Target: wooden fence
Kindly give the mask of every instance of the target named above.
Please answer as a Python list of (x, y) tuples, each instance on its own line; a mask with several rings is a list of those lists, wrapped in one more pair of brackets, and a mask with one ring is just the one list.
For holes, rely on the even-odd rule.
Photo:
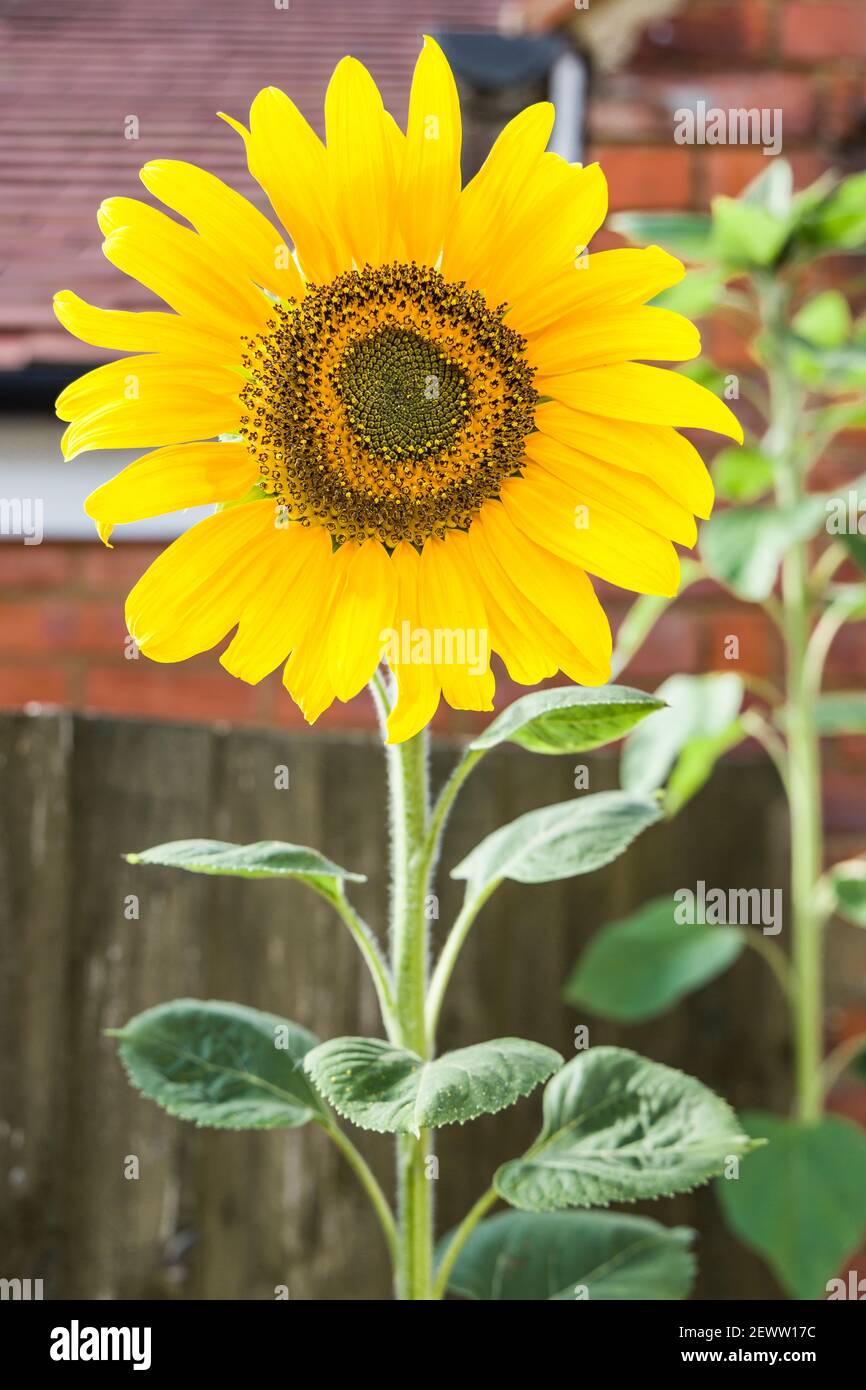
[[(222, 880), (127, 865), (120, 855), (168, 840), (198, 835), (242, 842), (274, 837), (321, 847), (339, 863), (370, 875), (356, 899), (372, 920), (382, 921), (384, 775), (381, 751), (372, 740), (117, 721), (53, 714), (0, 716), (0, 1211), (3, 1277), (43, 1278), (46, 1298), (272, 1298), (278, 1284), (300, 1299), (375, 1299), (389, 1296), (383, 1247), (356, 1181), (320, 1131), (233, 1133), (199, 1131), (170, 1118), (129, 1088), (105, 1029), (158, 1002), (184, 996), (233, 999), (293, 1018), (321, 1036), (379, 1032), (375, 1003), (353, 944), (325, 904), (299, 885)], [(703, 880), (715, 886), (780, 886), (784, 881), (784, 824), (779, 791), (767, 765), (726, 766), (679, 820), (647, 832), (616, 865), (589, 877), (538, 887), (506, 884), (487, 906), (458, 968), (443, 1022), (443, 1048), (508, 1034), (537, 1039), (570, 1054), (576, 1024), (589, 1021), (592, 1043), (617, 1042), (694, 1073), (740, 1107), (785, 1105), (790, 1067), (784, 1015), (765, 965), (749, 952), (727, 975), (657, 1022), (628, 1030), (580, 1018), (561, 1003), (561, 986), (582, 944), (600, 925), (654, 895)], [(526, 810), (573, 795), (574, 761), (509, 750), (491, 755), (468, 783), (445, 845), (445, 868), (495, 826)], [(480, 1195), (497, 1163), (520, 1152), (538, 1127), (537, 1095), (501, 1115), (441, 1132), (437, 1214), (443, 1231)], [(699, 1227), (700, 1298), (773, 1296), (770, 1275), (723, 1231), (711, 1189), (647, 1208), (660, 1220)], [(384, 1183), (390, 1184), (391, 1146), (387, 1137), (360, 1134), (360, 1145)], [(615, 758), (588, 757), (592, 791), (614, 785)], [(440, 886), (443, 924), (454, 911), (460, 891), (445, 875)], [(437, 777), (450, 765), (455, 750), (439, 746), (433, 766)], [(289, 789), (275, 789), (275, 767), (288, 767)], [(129, 1155), (139, 1158), (139, 1179), (124, 1176)]]

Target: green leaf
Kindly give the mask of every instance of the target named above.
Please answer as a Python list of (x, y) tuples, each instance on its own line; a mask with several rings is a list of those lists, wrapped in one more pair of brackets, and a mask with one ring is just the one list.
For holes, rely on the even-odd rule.
[(823, 693), (817, 699), (814, 707), (815, 723), (818, 733), (823, 736), (866, 734), (866, 691), (845, 691), (840, 692)]
[(469, 746), (475, 750), (491, 748), (507, 740), (534, 752), (548, 754), (576, 753), (599, 747), (621, 737), (649, 714), (663, 707), (663, 702), (645, 692), (627, 687), (606, 686), (594, 688), (570, 687), (541, 690), (515, 700)]
[[(688, 1227), (667, 1228), (648, 1218), (617, 1213), (591, 1212), (533, 1213), (510, 1211), (485, 1219), (474, 1229), (454, 1264), (448, 1285), (449, 1291), (467, 1298), (486, 1301), (566, 1301), (677, 1300), (686, 1298), (694, 1280), (695, 1262), (690, 1248), (694, 1234)], [(442, 1241), (440, 1251), (446, 1250), (451, 1236)]]
[(301, 1059), (318, 1041), (305, 1029), (274, 1015), (234, 1003), (183, 999), (153, 1007), (132, 1018), (121, 1030), (110, 1030), (109, 1036), (117, 1037), (120, 1056), (132, 1085), (170, 1114), (206, 1127), (231, 1129), (292, 1128), (324, 1115), (322, 1105), (304, 1073)]
[(725, 277), (722, 272), (714, 269), (691, 271), (683, 280), (658, 294), (651, 302), (655, 307), (662, 307), (690, 318), (701, 318), (711, 313), (717, 305), (724, 289)]
[(866, 536), (851, 533), (847, 533), (838, 537), (847, 550), (851, 559), (857, 564), (860, 569), (866, 572)]
[(366, 876), (345, 870), (314, 849), (277, 841), (264, 841), (248, 845), (201, 839), (191, 839), (168, 843), (125, 857), (130, 864), (158, 865), (179, 868), (195, 873), (253, 878), (294, 878), (302, 880), (319, 889), (332, 892), (334, 880), (364, 882)]
[(418, 1133), (423, 1128), (435, 1128), (498, 1112), (529, 1093), (556, 1070), (562, 1060), (558, 1053), (543, 1045), (514, 1038), (504, 1038), (463, 1048), (426, 1062), (415, 1053), (374, 1038), (345, 1037), (329, 1040), (308, 1052), (304, 1065), (318, 1091), (328, 1099), (338, 1113), (362, 1128), (381, 1132)]
[(751, 601), (761, 601), (769, 597), (773, 590), (782, 558), (788, 547), (796, 541), (813, 538), (826, 518), (826, 502), (823, 495), (811, 494), (793, 507), (786, 509), (771, 507), (736, 508), (715, 514), (701, 529), (701, 555), (709, 571), (739, 597)]
[(713, 250), (724, 264), (733, 269), (769, 266), (777, 260), (787, 240), (789, 227), (787, 219), (777, 217), (764, 206), (719, 195), (712, 202), (713, 228)]
[(757, 447), (733, 446), (722, 450), (715, 460), (713, 467), (713, 476), (717, 493), (723, 499), (736, 502), (751, 502), (768, 492), (773, 485), (774, 473), (772, 461)]
[(626, 1049), (598, 1046), (575, 1057), (545, 1087), (544, 1124), (538, 1139), (523, 1157), (504, 1164), (494, 1176), (495, 1190), (510, 1204), (524, 1210), (548, 1211), (673, 1195), (690, 1190), (722, 1171), (728, 1158), (742, 1154), (751, 1147), (730, 1107), (700, 1082), (668, 1067), (654, 1063)]
[(822, 347), (814, 346), (802, 339), (792, 337), (789, 341), (787, 356), (791, 371), (798, 381), (815, 391), (825, 394), (838, 394), (853, 391), (861, 391), (866, 384), (866, 344), (849, 343), (836, 347)]
[(866, 1230), (866, 1137), (860, 1129), (834, 1115), (807, 1124), (767, 1114), (754, 1113), (742, 1117), (747, 1133), (768, 1140), (767, 1146), (751, 1156), (736, 1178), (718, 1182), (718, 1195), (730, 1229), (748, 1246), (762, 1255), (786, 1290), (795, 1298), (813, 1300), (826, 1296), (829, 1281), (838, 1274), (848, 1256), (854, 1254)]
[(811, 254), (825, 254), (837, 251), (856, 251), (866, 243), (866, 173), (858, 173), (844, 179), (812, 208), (803, 218), (799, 236)]
[(685, 744), (669, 777), (664, 799), (664, 810), (668, 818), (678, 814), (692, 797), (706, 784), (720, 758), (748, 736), (742, 722), (739, 718), (715, 734), (694, 737)]
[(852, 328), (852, 316), (846, 299), (840, 291), (832, 289), (818, 294), (804, 303), (792, 319), (792, 329), (799, 336), (815, 346), (827, 348), (838, 347), (849, 338)]
[(711, 242), (712, 224), (710, 218), (702, 214), (623, 212), (612, 215), (608, 220), (608, 227), (638, 245), (658, 245), (687, 262), (700, 262), (711, 258)]
[(809, 427), (816, 436), (822, 436), (829, 441), (839, 433), (848, 430), (859, 430), (866, 429), (866, 403), (861, 400), (837, 402), (814, 410), (809, 417)]
[(827, 875), (832, 893), (833, 909), (849, 922), (857, 926), (866, 927), (866, 859), (861, 858), (840, 862), (833, 866)]
[(575, 1007), (619, 1022), (636, 1023), (659, 1015), (694, 990), (718, 976), (736, 960), (744, 946), (744, 934), (736, 927), (678, 923), (675, 916), (676, 908), (671, 895), (653, 900), (622, 921), (607, 925), (594, 935), (566, 984), (565, 999)]
[(713, 740), (722, 735), (727, 736), (740, 711), (744, 690), (742, 679), (733, 672), (698, 676), (672, 676), (661, 685), (656, 693), (668, 706), (643, 728), (635, 730), (626, 741), (621, 760), (621, 781), (632, 792), (648, 793), (662, 786), (674, 764), (692, 740)]
[(661, 817), (656, 800), (623, 792), (611, 791), (562, 802), (527, 813), (488, 836), (451, 872), (451, 877), (467, 880), (467, 898), (474, 898), (504, 878), (526, 883), (555, 881), (594, 871), (619, 857), (639, 833)]
[(740, 195), (743, 202), (763, 208), (777, 218), (786, 219), (791, 212), (793, 204), (793, 169), (786, 159), (775, 157), (767, 161), (765, 169), (748, 184)]

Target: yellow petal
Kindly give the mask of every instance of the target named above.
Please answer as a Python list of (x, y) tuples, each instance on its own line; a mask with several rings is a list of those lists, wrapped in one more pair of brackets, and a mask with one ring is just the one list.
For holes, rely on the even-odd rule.
[(180, 161), (162, 160), (149, 162), (141, 171), (141, 180), (151, 193), (194, 225), (203, 241), (224, 262), (279, 297), (295, 298), (303, 294), (303, 283), (285, 237), (245, 198), (214, 175), (194, 165)]
[(564, 561), (538, 544), (513, 522), (505, 507), (500, 502), (488, 502), (483, 506), (470, 534), (478, 527), (512, 583), (584, 659), (583, 670), (569, 671), (567, 654), (561, 667), (583, 684), (602, 684), (609, 678), (612, 643), (608, 621), (586, 574), (575, 564)]
[(696, 543), (697, 532), (693, 514), (643, 475), (617, 468), (608, 463), (597, 460), (543, 434), (535, 433), (527, 438), (525, 448), (527, 456), (543, 467), (546, 473), (566, 484), (589, 507), (591, 516), (596, 506), (621, 514), (669, 539), (690, 547)]
[(575, 410), (555, 401), (546, 401), (535, 410), (535, 425), (540, 432), (595, 458), (611, 463), (620, 468), (644, 474), (695, 515), (706, 519), (712, 510), (714, 492), (711, 477), (694, 445), (672, 427), (641, 424), (609, 419)]
[(60, 442), (65, 458), (70, 459), (85, 451), (103, 448), (150, 447), (189, 442), (237, 430), (239, 376), (228, 370), (156, 354), (120, 359), (85, 374), (62, 392), (56, 406), (59, 418), (73, 421)]
[(617, 249), (579, 256), (544, 283), (536, 285), (532, 295), (509, 308), (507, 323), (523, 335), (532, 334), (555, 322), (571, 317), (576, 311), (583, 313), (599, 308), (613, 308), (644, 303), (682, 279), (685, 273), (684, 264), (658, 247)]
[(345, 584), (335, 609), (328, 633), (328, 665), (331, 682), (338, 698), (346, 702), (354, 697), (370, 680), (380, 660), (382, 649), (393, 623), (397, 592), (396, 577), (387, 552), (377, 539), (368, 539), (358, 549), (347, 566)]
[(560, 642), (552, 641), (548, 622), (519, 595), (488, 545), (486, 537), (481, 527), (473, 523), (468, 532), (471, 552), (490, 628), (492, 648), (500, 654), (511, 678), (521, 684), (533, 685), (556, 673), (559, 664), (555, 654)]
[(607, 213), (607, 183), (597, 163), (586, 167), (571, 166), (554, 154), (545, 154), (529, 180), (520, 200), (520, 205), (503, 228), (492, 250), (489, 263), (478, 275), (479, 283), (494, 303), (505, 301), (518, 306), (524, 298), (533, 299), (537, 289), (569, 267), (583, 254)]
[(280, 220), (292, 237), (305, 278), (323, 284), (351, 265), (351, 254), (337, 231), (329, 184), (326, 152), (323, 144), (292, 101), (279, 89), (270, 87), (258, 93), (250, 109), (250, 130), (224, 113), (218, 113), (244, 138), (250, 172), (263, 188)]
[(355, 58), (345, 57), (336, 67), (326, 92), (325, 109), (328, 167), (332, 197), (340, 232), (350, 248), (356, 266), (379, 265), (393, 259), (394, 237), (398, 227), (395, 174), (392, 141), (379, 91), (367, 70)]
[(289, 524), (273, 526), (264, 538), (263, 560), (267, 578), (247, 598), (241, 610), (236, 634), (219, 661), (229, 674), (255, 685), (276, 668), (316, 622), (331, 569), (332, 554), (330, 536), (323, 528)]
[(240, 338), (242, 334), (261, 331), (270, 315), (270, 306), (264, 294), (213, 250), (194, 232), (138, 199), (112, 198), (102, 203), (97, 218), (105, 239), (102, 249), (107, 259), (120, 270), (134, 278), (199, 327)]
[(237, 622), (246, 600), (267, 578), (269, 552), (264, 542), (275, 526), (275, 508), (269, 502), (255, 502), (220, 511), (197, 524), (172, 543), (149, 568), (130, 593), (126, 607), (127, 626), (141, 651), (158, 662), (181, 661), (215, 646)]
[(421, 264), (436, 265), (443, 246), (446, 231), (452, 220), (460, 190), (461, 119), (456, 85), (447, 61), (438, 44), (425, 35), (423, 48), (416, 65), (410, 98), (400, 189), (399, 205), (407, 257)]
[(545, 549), (616, 585), (636, 592), (675, 595), (679, 581), (679, 563), (677, 554), (671, 542), (654, 532), (571, 489), (529, 463), (523, 478), (508, 480), (501, 489), (502, 502), (515, 525)]
[(540, 395), (549, 396), (569, 406), (593, 415), (606, 416), (612, 419), (711, 430), (743, 443), (743, 428), (728, 407), (706, 388), (675, 371), (642, 364), (628, 363), (556, 376), (537, 376), (534, 384)]
[(539, 373), (548, 376), (641, 359), (684, 361), (696, 357), (701, 349), (700, 335), (694, 325), (681, 315), (661, 308), (640, 306), (621, 309), (603, 309), (585, 315), (579, 312), (567, 320), (560, 320), (530, 339), (526, 359)]
[(394, 639), (388, 646), (387, 659), (397, 684), (397, 698), (387, 721), (388, 742), (394, 744), (402, 742), (417, 733), (431, 721), (440, 702), (440, 688), (431, 660), (424, 660), (424, 644), (415, 640), (421, 629), (419, 590), (420, 555), (411, 544), (401, 541), (394, 549), (391, 559), (397, 582), (397, 597)]
[(545, 101), (528, 107), (508, 123), (496, 140), (483, 166), (460, 194), (452, 226), (447, 233), (441, 271), (448, 279), (473, 281), (477, 271), (487, 264), (511, 210), (516, 204), (532, 170), (536, 167), (545, 149), (553, 126), (554, 107)]
[(114, 525), (128, 523), (186, 508), (232, 500), (244, 496), (258, 480), (260, 470), (244, 444), (209, 442), (169, 446), (148, 454), (131, 464), (88, 496), (84, 511), (97, 522), (100, 536), (106, 543)]
[(490, 642), (487, 619), (465, 533), (449, 532), (443, 542), (433, 538), (426, 540), (421, 556), (419, 591), (422, 629), (428, 634), (433, 653), (435, 673), (447, 702), (455, 709), (491, 710), (495, 681), (489, 666)]
[(207, 357), (209, 361), (231, 365), (239, 360), (236, 335), (220, 336), (196, 327), (179, 315), (166, 312), (107, 310), (91, 305), (69, 290), (55, 293), (53, 305), (57, 318), (66, 329), (82, 341), (98, 347), (129, 352), (161, 352), (198, 359)]
[(347, 542), (329, 556), (321, 589), (319, 608), (314, 622), (295, 647), (283, 671), (283, 683), (301, 710), (307, 722), (312, 723), (332, 704), (336, 694), (329, 672), (328, 653), (330, 625), (336, 612), (340, 597), (344, 589), (346, 571), (358, 548), (354, 542)]

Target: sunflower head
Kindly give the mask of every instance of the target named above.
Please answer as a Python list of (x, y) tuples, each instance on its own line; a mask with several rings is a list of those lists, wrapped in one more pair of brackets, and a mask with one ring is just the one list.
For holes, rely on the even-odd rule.
[(278, 306), (264, 333), (250, 341), (242, 359), (250, 380), (240, 397), (248, 413), (241, 416), (240, 427), (259, 463), (265, 485), (293, 520), (325, 527), (338, 543), (373, 538), (392, 548), (402, 539), (420, 547), (433, 535), (443, 539), (449, 530), (467, 529), (487, 498), (495, 498), (503, 478), (518, 474), (525, 438), (533, 429), (535, 394), (523, 337), (504, 323), (505, 305), (490, 310), (481, 292), (448, 282), (434, 268), (396, 263), (344, 272), (327, 286), (309, 286), (297, 300)]
[(336, 699), (352, 699), (386, 658), (398, 687), (388, 735), (403, 740), (428, 722), (442, 696), (455, 708), (490, 709), (495, 688), (489, 655), (495, 650), (514, 680), (530, 685), (561, 671), (580, 683), (600, 684), (609, 677), (610, 631), (589, 576), (639, 592), (673, 594), (679, 581), (675, 543), (694, 544), (696, 516), (708, 516), (713, 492), (701, 459), (677, 427), (703, 427), (741, 438), (739, 425), (723, 403), (684, 376), (649, 364), (695, 357), (700, 341), (690, 322), (647, 302), (684, 274), (680, 263), (657, 248), (586, 253), (606, 213), (606, 185), (598, 166), (572, 166), (546, 150), (554, 115), (548, 102), (530, 107), (505, 127), (480, 172), (461, 188), (459, 108), (453, 78), (439, 47), (427, 39), (415, 69), (405, 132), (386, 112), (373, 79), (353, 58), (339, 63), (326, 93), (324, 143), (285, 94), (268, 87), (252, 103), (248, 126), (224, 117), (245, 142), (250, 171), (272, 203), (274, 221), (220, 180), (193, 165), (159, 160), (142, 169), (143, 184), (176, 218), (139, 199), (110, 198), (99, 211), (106, 257), (162, 301), (148, 312), (104, 311), (63, 290), (54, 301), (61, 323), (90, 344), (129, 354), (89, 373), (59, 397), (66, 457), (92, 449), (142, 446), (150, 451), (91, 495), (86, 506), (107, 543), (114, 525), (209, 502), (217, 509), (167, 548), (128, 596), (127, 623), (142, 652), (158, 661), (178, 661), (232, 638), (219, 659), (231, 674), (254, 683), (282, 664), (284, 683), (311, 722)]

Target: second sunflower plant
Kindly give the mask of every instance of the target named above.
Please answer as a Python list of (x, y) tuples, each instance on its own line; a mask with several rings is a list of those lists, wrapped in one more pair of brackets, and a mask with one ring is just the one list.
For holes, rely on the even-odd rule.
[[(444, 995), (469, 928), (499, 883), (561, 880), (609, 864), (661, 815), (656, 798), (610, 791), (535, 810), (489, 835), (450, 873), (466, 883), (464, 904), (432, 963), (428, 914), (443, 827), (464, 781), (486, 752), (509, 741), (541, 754), (581, 752), (620, 737), (662, 703), (639, 691), (608, 685), (612, 640), (589, 575), (640, 593), (672, 595), (680, 583), (676, 543), (694, 545), (696, 516), (709, 515), (713, 491), (701, 458), (677, 428), (702, 427), (742, 440), (740, 425), (718, 397), (681, 375), (645, 363), (694, 359), (700, 339), (686, 318), (646, 302), (682, 278), (682, 264), (656, 247), (587, 253), (607, 211), (606, 184), (598, 166), (579, 168), (546, 151), (554, 113), (547, 102), (528, 108), (506, 126), (480, 172), (461, 189), (459, 101), (444, 55), (427, 39), (415, 70), (405, 134), (389, 115), (369, 74), (352, 58), (339, 63), (326, 94), (324, 144), (285, 94), (269, 87), (253, 101), (248, 128), (228, 116), (285, 232), (220, 180), (191, 165), (159, 160), (141, 170), (145, 187), (186, 223), (131, 198), (109, 198), (98, 214), (108, 260), (162, 298), (167, 308), (138, 313), (97, 309), (65, 290), (55, 300), (61, 322), (91, 345), (128, 353), (71, 385), (58, 400), (67, 458), (102, 447), (152, 449), (87, 499), (106, 544), (115, 525), (206, 503), (217, 509), (167, 548), (129, 594), (126, 622), (142, 653), (157, 661), (182, 661), (233, 636), (219, 658), (231, 675), (255, 683), (283, 665), (283, 683), (309, 721), (369, 685), (379, 713), (387, 757), (392, 881), (389, 951), (346, 894), (356, 877), (311, 848), (275, 842), (245, 846), (189, 839), (129, 857), (193, 872), (301, 880), (331, 903), (365, 957), (380, 1003), (383, 1036), (318, 1040), (301, 1025), (236, 1004), (183, 999), (145, 1011), (116, 1035), (131, 1082), (173, 1115), (227, 1129), (320, 1125), (354, 1169), (377, 1213), (402, 1300), (686, 1297), (693, 1275), (688, 1233), (639, 1217), (590, 1209), (685, 1191), (722, 1172), (733, 1181), (749, 1144), (729, 1107), (696, 1080), (619, 1048), (588, 1048), (567, 1061), (550, 1047), (509, 1036), (437, 1054), (437, 1024)], [(435, 1130), (513, 1105), (546, 1082), (538, 1141), (498, 1169), (459, 1227), (434, 1248)], [(475, 738), (435, 798), (428, 787), (427, 729), (441, 698), (457, 709), (493, 710), (493, 651), (514, 681), (531, 687), (561, 671), (576, 684), (522, 696)], [(395, 1136), (396, 1200), (389, 1199), (350, 1137), (346, 1124)]]

